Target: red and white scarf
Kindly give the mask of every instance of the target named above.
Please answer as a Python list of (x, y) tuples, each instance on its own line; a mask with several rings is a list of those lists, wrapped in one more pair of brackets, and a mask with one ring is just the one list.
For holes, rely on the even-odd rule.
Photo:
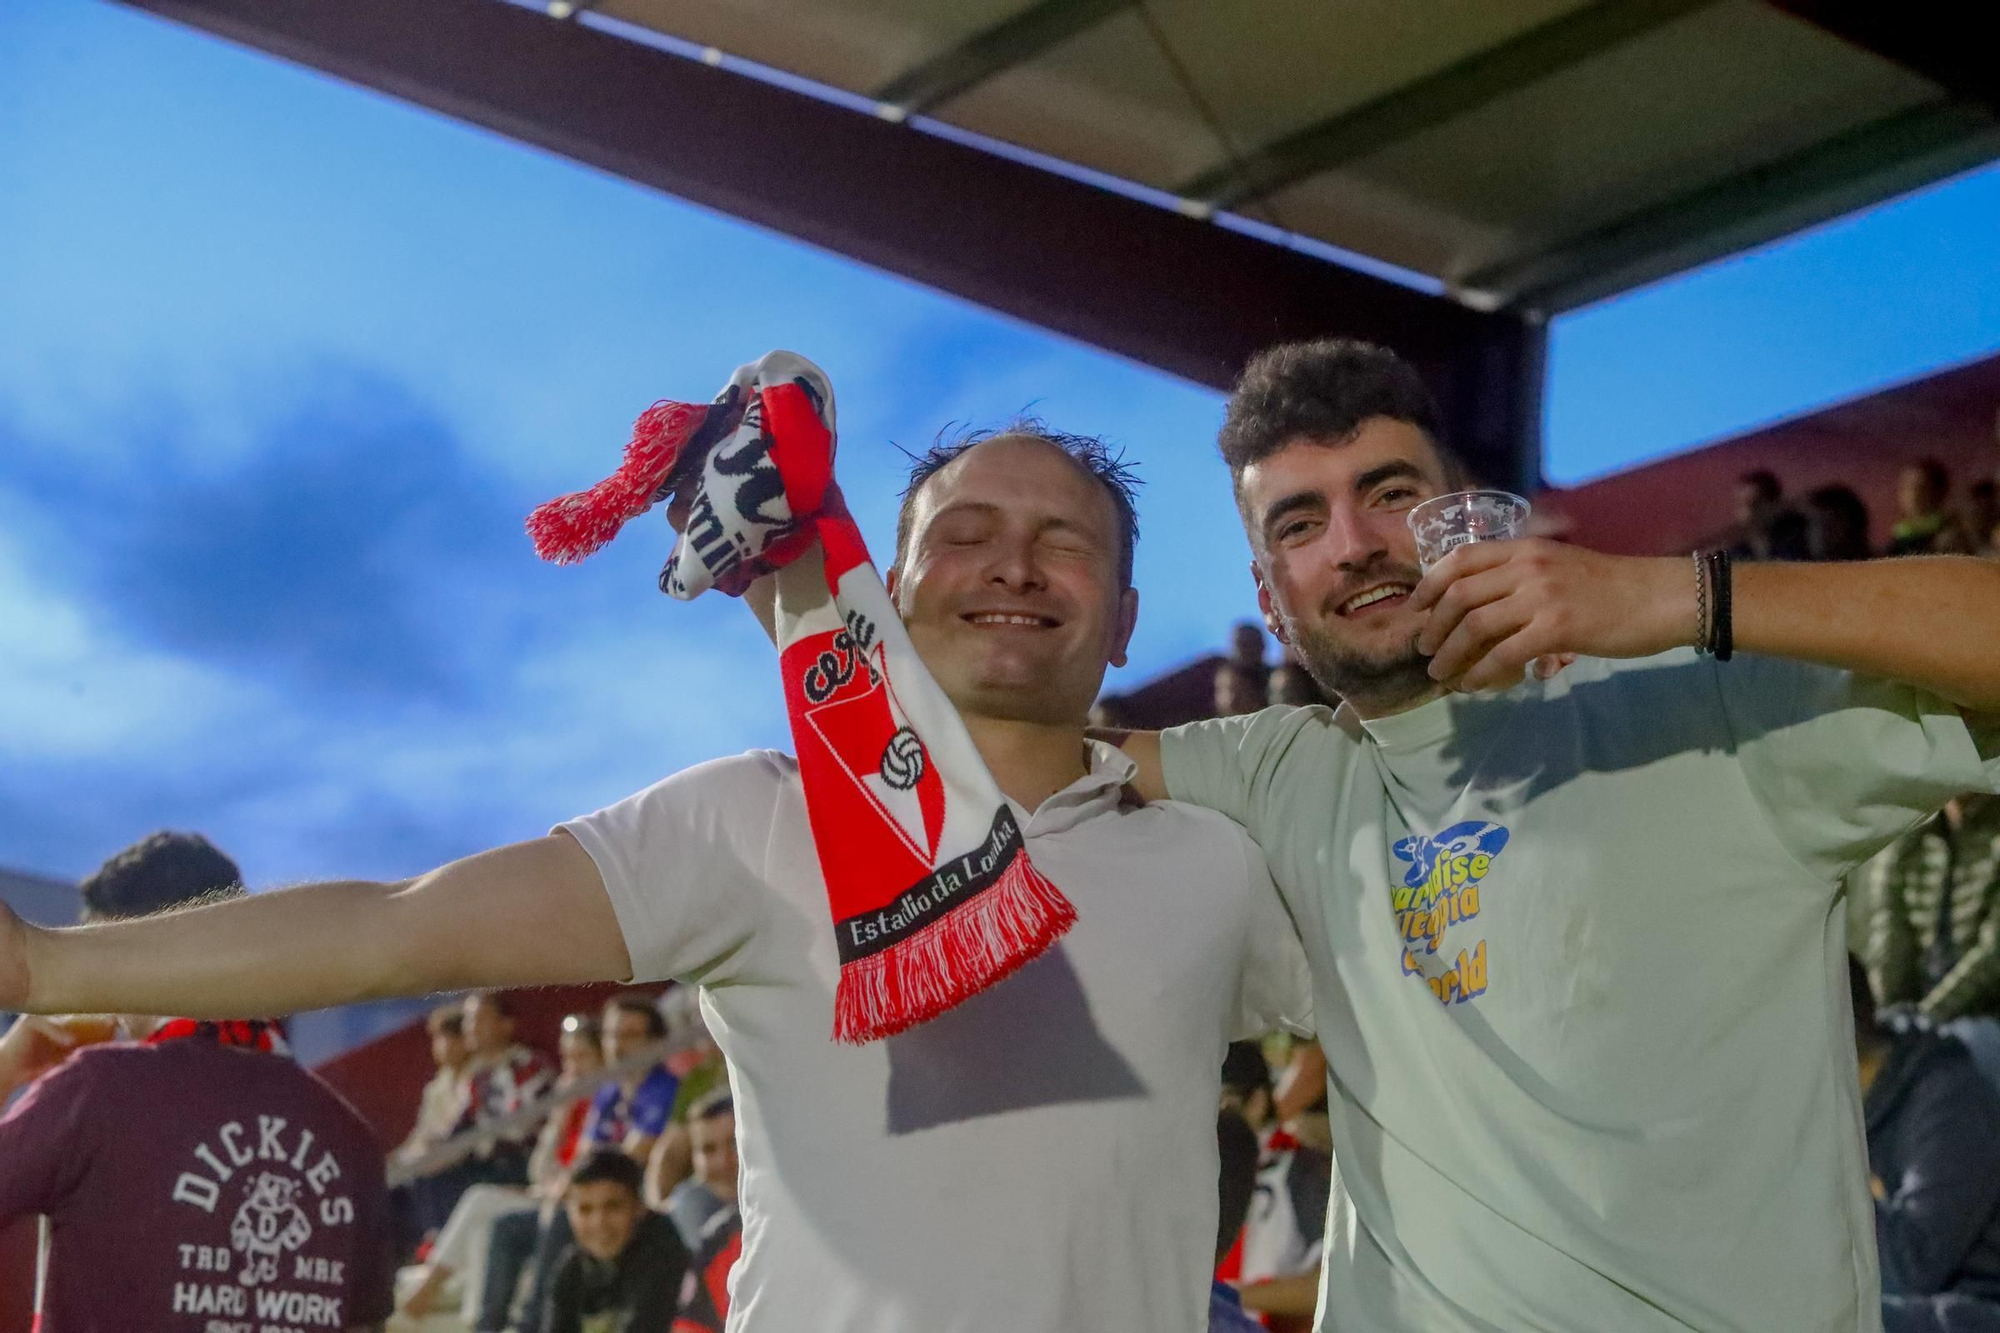
[[(833, 1035), (846, 1042), (874, 1041), (939, 1015), (1041, 954), (1074, 924), (1072, 905), (1029, 863), (1022, 830), (949, 701), (918, 657), (833, 481), (834, 399), (826, 374), (806, 359), (781, 351), (739, 368), (709, 406), (663, 401), (640, 417), (618, 473), (595, 487), (540, 506), (527, 521), (539, 555), (562, 564), (580, 559), (607, 543), (623, 524), (663, 498), (687, 514), (682, 537), (660, 576), (662, 591), (686, 600), (712, 587), (738, 596), (760, 575), (777, 572), (780, 669), (811, 827), (828, 892), (840, 966)], [(824, 550), (824, 577), (802, 556), (817, 542)]]
[(282, 1025), (275, 1020), (225, 1020), (219, 1021), (172, 1018), (165, 1021), (143, 1040), (145, 1045), (156, 1045), (179, 1040), (205, 1040), (222, 1046), (235, 1047), (288, 1056), (290, 1050), (284, 1038)]

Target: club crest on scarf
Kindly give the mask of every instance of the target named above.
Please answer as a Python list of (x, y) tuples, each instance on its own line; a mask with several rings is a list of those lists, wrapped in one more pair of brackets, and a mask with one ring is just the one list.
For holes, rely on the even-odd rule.
[[(831, 384), (816, 365), (792, 353), (774, 352), (738, 370), (706, 410), (662, 402), (640, 417), (619, 472), (590, 489), (538, 507), (527, 523), (539, 555), (566, 564), (600, 548), (629, 518), (666, 499), (683, 532), (660, 577), (662, 591), (683, 600), (712, 588), (738, 596), (761, 575), (777, 574), (780, 669), (811, 829), (829, 898), (840, 971), (835, 997), (834, 1036), (853, 1043), (888, 1036), (935, 1016), (993, 984), (1052, 945), (1075, 921), (1072, 905), (1029, 861), (1024, 836), (950, 702), (918, 658), (833, 482), (834, 402)], [(817, 541), (824, 555), (824, 578), (797, 560)]]

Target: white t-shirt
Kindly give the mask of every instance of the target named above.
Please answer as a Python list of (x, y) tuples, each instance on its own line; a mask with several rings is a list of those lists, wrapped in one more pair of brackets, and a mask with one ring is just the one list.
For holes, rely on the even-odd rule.
[(1042, 958), (944, 1016), (889, 1040), (855, 1048), (832, 1040), (836, 942), (794, 760), (770, 751), (699, 765), (603, 811), (564, 825), (596, 861), (620, 923), (638, 980), (673, 978), (700, 984), (707, 1022), (730, 1067), (738, 1125), (745, 1249), (732, 1277), (732, 1333), (1196, 1333), (1205, 1328), (1218, 1205), (1215, 1118), (1226, 1042), (1285, 1023), (1309, 1028), (1310, 986), (1302, 949), (1259, 856), (1240, 829), (1211, 812), (1169, 802), (1138, 806), (1120, 799), (1132, 765), (1119, 751), (1093, 744), (1093, 772), (1019, 818), (1032, 860), (1075, 904), (1078, 924)]
[(1318, 991), (1337, 1173), (1321, 1299), (1322, 1328), (1343, 1333), (1845, 1333), (1881, 1327), (1847, 980), (1843, 876), (1862, 859), (1959, 792), (2000, 788), (2000, 721), (1977, 722), (1922, 691), (1793, 662), (1747, 657), (1722, 665), (1686, 650), (1636, 662), (1580, 661), (1553, 682), (1529, 682), (1501, 697), (1451, 697), (1365, 724), (1323, 708), (1270, 711), (1167, 732), (1162, 754), (1169, 791), (1239, 818), (1260, 843), (1304, 933)]

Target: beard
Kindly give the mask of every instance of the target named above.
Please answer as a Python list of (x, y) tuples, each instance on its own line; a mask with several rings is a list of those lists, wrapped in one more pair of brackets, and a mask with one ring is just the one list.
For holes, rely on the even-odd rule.
[(1437, 690), (1439, 684), (1428, 675), (1429, 659), (1418, 651), (1414, 634), (1404, 646), (1370, 653), (1340, 642), (1322, 628), (1288, 623), (1287, 631), (1307, 670), (1324, 692), (1370, 712), (1392, 710), (1408, 705)]
[(1436, 692), (1440, 686), (1428, 674), (1429, 659), (1418, 651), (1415, 631), (1402, 644), (1370, 651), (1341, 640), (1329, 626), (1342, 601), (1374, 583), (1390, 579), (1414, 586), (1421, 579), (1421, 571), (1388, 559), (1377, 559), (1355, 572), (1321, 605), (1319, 621), (1309, 625), (1280, 610), (1285, 630), (1307, 670), (1323, 691), (1369, 714), (1395, 711), (1413, 704)]

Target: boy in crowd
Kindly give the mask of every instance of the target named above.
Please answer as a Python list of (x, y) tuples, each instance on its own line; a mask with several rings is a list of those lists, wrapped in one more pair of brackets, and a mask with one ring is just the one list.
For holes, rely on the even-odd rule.
[(574, 1240), (557, 1261), (537, 1333), (669, 1333), (689, 1256), (669, 1218), (646, 1210), (640, 1197), (644, 1167), (619, 1149), (599, 1147), (571, 1175), (562, 1201)]

